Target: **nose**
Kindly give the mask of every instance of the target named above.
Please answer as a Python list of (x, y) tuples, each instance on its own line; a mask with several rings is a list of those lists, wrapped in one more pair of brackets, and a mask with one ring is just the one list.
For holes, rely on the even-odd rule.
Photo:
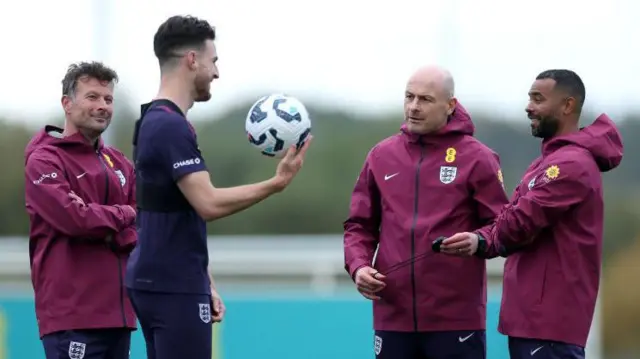
[(529, 115), (531, 115), (534, 111), (534, 110), (533, 106), (531, 102), (529, 102), (526, 107), (525, 110), (525, 112)]
[(418, 100), (415, 98), (411, 100), (408, 105), (408, 108), (410, 112), (417, 112), (419, 108), (418, 104)]

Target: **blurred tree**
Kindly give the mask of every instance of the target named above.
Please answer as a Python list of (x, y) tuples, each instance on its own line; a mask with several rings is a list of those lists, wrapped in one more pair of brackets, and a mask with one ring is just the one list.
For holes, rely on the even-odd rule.
[[(310, 108), (313, 118), (315, 140), (304, 169), (289, 189), (262, 204), (237, 215), (209, 224), (210, 233), (227, 234), (288, 233), (339, 233), (348, 208), (349, 197), (365, 156), (372, 146), (384, 138), (398, 132), (402, 120), (399, 114), (365, 118), (320, 108)], [(261, 180), (271, 176), (277, 161), (263, 156), (249, 145), (244, 133), (244, 120), (249, 103), (224, 113), (218, 120), (195, 121), (202, 150), (209, 166), (214, 183), (218, 186), (232, 186)], [(0, 193), (0, 234), (26, 235), (28, 226), (23, 197), (23, 150), (30, 137), (35, 131), (20, 124), (5, 122), (1, 137), (0, 158), (5, 167)], [(508, 190), (512, 191), (529, 163), (539, 154), (540, 142), (530, 137), (527, 126), (515, 121), (507, 122), (481, 111), (471, 111), (475, 116), (477, 137), (499, 153)], [(637, 151), (628, 150), (621, 168), (605, 177), (609, 188), (614, 189), (607, 194), (608, 212), (614, 225), (607, 225), (607, 238), (629, 238), (626, 227), (636, 225), (637, 214), (629, 209), (629, 195), (637, 186), (635, 179), (640, 173), (640, 161), (634, 160)], [(131, 157), (131, 142), (134, 122), (140, 109), (126, 105), (126, 99), (119, 102), (125, 104), (118, 107), (111, 131), (111, 141)], [(631, 120), (621, 123), (622, 131), (628, 137), (640, 132), (639, 122)], [(62, 124), (61, 118), (52, 122)]]
[[(209, 225), (209, 233), (216, 234), (340, 233), (348, 208), (350, 194), (365, 157), (371, 147), (382, 139), (399, 131), (401, 120), (400, 114), (382, 115), (376, 118), (365, 118), (320, 108), (309, 108), (312, 114), (315, 140), (303, 170), (289, 189), (244, 212)], [(625, 158), (619, 168), (605, 176), (606, 198), (605, 252), (611, 264), (606, 269), (603, 287), (605, 328), (605, 345), (609, 353), (619, 349), (640, 358), (636, 340), (640, 335), (640, 262), (640, 241), (632, 241), (633, 236), (640, 232), (639, 209), (640, 145), (626, 140)], [(272, 175), (277, 161), (263, 156), (250, 146), (244, 133), (244, 120), (249, 103), (221, 115), (217, 120), (195, 121), (200, 144), (215, 184), (222, 187), (238, 185), (265, 179)], [(0, 235), (26, 235), (28, 230), (28, 221), (24, 207), (24, 147), (37, 129), (19, 123), (0, 120), (3, 129), (0, 133), (0, 162), (2, 166), (2, 180), (0, 184)], [(540, 141), (531, 138), (526, 122), (508, 121), (491, 115), (486, 111), (472, 111), (477, 130), (476, 137), (499, 153), (508, 191), (512, 191), (530, 162), (540, 154)], [(127, 106), (126, 99), (120, 102), (113, 124), (111, 140), (130, 157), (133, 125), (140, 109)], [(640, 134), (640, 115), (634, 115), (618, 123), (625, 138), (634, 138)], [(50, 122), (61, 125), (63, 121), (59, 118)]]
[(636, 358), (640, 357), (640, 315), (640, 265), (640, 237), (633, 241), (623, 250), (618, 251), (608, 262), (603, 278), (602, 295), (603, 339), (607, 357)]
[(2, 165), (0, 187), (0, 233), (7, 234), (24, 234), (27, 224), (27, 217), (24, 208), (24, 148), (32, 134), (32, 130), (18, 124), (0, 120), (0, 125), (3, 129), (0, 133), (0, 162)]

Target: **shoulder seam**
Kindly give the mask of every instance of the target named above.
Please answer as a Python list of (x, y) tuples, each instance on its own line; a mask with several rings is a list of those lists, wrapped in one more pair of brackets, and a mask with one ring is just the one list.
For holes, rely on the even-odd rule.
[[(378, 152), (382, 146), (384, 146), (395, 140), (397, 141), (398, 140), (397, 136), (401, 136), (399, 134), (395, 134), (395, 135), (390, 136), (383, 139), (374, 145), (369, 151), (367, 157), (373, 157), (374, 155), (378, 155), (377, 151)], [(391, 143), (391, 145), (396, 145), (395, 143)]]
[(46, 146), (41, 146), (35, 149), (31, 153), (27, 158), (25, 162), (25, 170), (29, 165), (29, 164), (35, 154), (41, 162), (47, 161), (53, 165), (60, 168), (63, 173), (63, 175), (68, 182), (67, 174), (67, 170), (65, 166), (58, 153), (59, 149), (55, 146), (45, 145)]
[(474, 145), (475, 146), (477, 146), (483, 150), (486, 151), (493, 153), (495, 152), (493, 149), (483, 142), (476, 138), (470, 135), (466, 135), (467, 138), (469, 138), (470, 143)]
[(148, 110), (145, 114), (145, 116), (152, 112), (160, 112), (165, 114), (169, 116), (170, 117), (178, 117), (182, 119), (186, 118), (179, 113), (178, 113), (170, 109), (166, 106), (157, 106)]
[(42, 157), (49, 154), (55, 156), (57, 159), (58, 155), (58, 148), (54, 146), (48, 145), (43, 145), (45, 146), (40, 146), (35, 149), (28, 155), (27, 160), (31, 159), (34, 155), (38, 155), (38, 156)]

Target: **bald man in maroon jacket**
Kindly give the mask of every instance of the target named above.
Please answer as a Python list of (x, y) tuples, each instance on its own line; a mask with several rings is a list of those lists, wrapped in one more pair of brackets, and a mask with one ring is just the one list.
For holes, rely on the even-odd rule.
[(454, 86), (452, 76), (445, 70), (434, 66), (419, 69), (409, 80), (404, 95), (405, 121), (400, 132), (378, 143), (368, 154), (352, 195), (349, 217), (344, 224), (344, 244), (345, 266), (363, 296), (372, 300), (375, 333), (374, 350), (378, 359), (466, 359), (484, 358), (486, 354), (485, 328), (486, 324), (486, 274), (485, 259), (477, 257), (460, 258), (438, 255), (431, 250), (432, 242), (439, 237), (449, 235), (463, 228), (473, 229), (491, 223), (508, 200), (503, 187), (498, 155), (473, 137), (474, 127), (470, 116), (453, 95)]

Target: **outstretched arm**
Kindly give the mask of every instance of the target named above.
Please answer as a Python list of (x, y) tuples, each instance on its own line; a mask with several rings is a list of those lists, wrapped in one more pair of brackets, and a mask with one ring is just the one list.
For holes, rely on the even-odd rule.
[(587, 194), (594, 189), (589, 186), (588, 182), (589, 176), (587, 172), (588, 164), (583, 164), (576, 160), (565, 160), (549, 166), (531, 189), (517, 200), (515, 204), (505, 208), (496, 221), (494, 228), (487, 237), (487, 242), (494, 246), (502, 246), (507, 254), (533, 242), (540, 232), (558, 222), (562, 216), (566, 212), (573, 206), (583, 201)]
[(486, 248), (478, 247), (479, 235), (470, 233), (459, 233), (445, 240), (442, 247), (444, 253), (455, 254), (459, 248), (468, 248), (475, 253), (477, 248), (482, 251), (495, 251), (501, 255), (506, 256), (533, 242), (541, 231), (557, 223), (571, 207), (581, 202), (589, 192), (594, 190), (588, 183), (589, 174), (587, 168), (592, 164), (584, 164), (574, 159), (568, 159), (549, 166), (533, 187), (513, 204), (506, 206), (496, 220), (493, 226), (479, 233), (486, 242)]
[(227, 188), (216, 188), (212, 183), (203, 158), (197, 144), (195, 135), (184, 119), (179, 116), (172, 120), (166, 121), (160, 135), (163, 139), (157, 139), (161, 144), (157, 149), (164, 161), (165, 165), (185, 197), (190, 204), (203, 219), (210, 221), (228, 216), (246, 209), (260, 202), (268, 197), (285, 189), (301, 169), (306, 152), (312, 140), (310, 135), (301, 149), (290, 148), (278, 165), (275, 176), (268, 180), (261, 182), (242, 186)]

